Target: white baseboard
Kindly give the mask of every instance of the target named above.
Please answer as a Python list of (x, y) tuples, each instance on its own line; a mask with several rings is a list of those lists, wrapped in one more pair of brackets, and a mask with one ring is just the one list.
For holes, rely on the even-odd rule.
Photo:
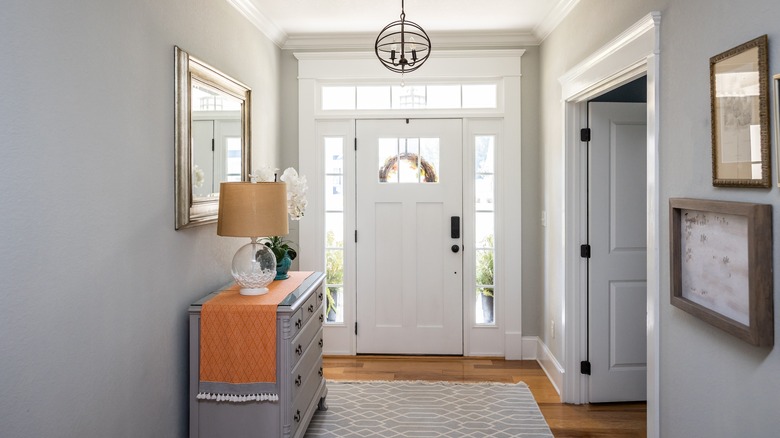
[(522, 360), (538, 360), (538, 346), (541, 341), (537, 336), (522, 336)]
[(563, 381), (564, 369), (557, 360), (543, 341), (538, 336), (526, 336), (522, 338), (522, 360), (536, 360), (545, 372), (551, 382), (560, 396)]
[(521, 333), (505, 333), (505, 340), (506, 338), (504, 355), (507, 360), (521, 360), (523, 357), (524, 344), (523, 341), (524, 337), (522, 337)]

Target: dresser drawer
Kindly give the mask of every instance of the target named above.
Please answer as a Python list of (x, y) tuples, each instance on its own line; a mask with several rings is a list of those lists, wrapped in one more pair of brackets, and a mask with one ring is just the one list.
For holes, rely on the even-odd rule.
[[(291, 350), (289, 354), (290, 360), (290, 369), (294, 369), (309, 347), (322, 325), (318, 318), (310, 318), (306, 323), (304, 327), (290, 343), (287, 347)], [(321, 347), (317, 346), (317, 350), (321, 351)], [(308, 309), (301, 309), (306, 313)], [(317, 311), (316, 307), (312, 313)], [(322, 313), (321, 308), (318, 313)]]
[(307, 413), (312, 416), (313, 412), (308, 411), (317, 406), (317, 401), (313, 401), (314, 396), (321, 384), (322, 378), (319, 374), (319, 368), (311, 369), (311, 372), (302, 386), (298, 397), (294, 397), (290, 413), (292, 436), (298, 435), (297, 431), (302, 421), (305, 421)]
[(317, 313), (318, 303), (318, 296), (319, 292), (315, 291), (306, 301), (300, 310), (304, 325), (313, 316)]
[(319, 307), (322, 303), (324, 300), (324, 287), (322, 286), (321, 285), (315, 293), (317, 296), (317, 306)]
[(302, 329), (305, 323), (304, 318), (304, 309), (300, 308), (291, 316), (290, 321), (290, 333), (286, 339), (294, 339), (296, 336)]
[(317, 378), (321, 377), (322, 367), (322, 349), (318, 342), (323, 338), (321, 329), (309, 347), (304, 353), (302, 358), (292, 371), (289, 377), (292, 384), (292, 399), (295, 400), (300, 390), (312, 384), (310, 381), (312, 375)]

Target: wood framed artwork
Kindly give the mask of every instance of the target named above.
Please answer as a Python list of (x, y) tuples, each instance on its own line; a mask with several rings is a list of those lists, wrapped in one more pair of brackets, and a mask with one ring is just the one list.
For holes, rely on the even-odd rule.
[(710, 77), (713, 185), (728, 187), (762, 187), (767, 188), (771, 186), (770, 141), (768, 99), (768, 39), (765, 35), (710, 58)]
[(670, 198), (671, 289), (671, 304), (751, 344), (758, 346), (772, 346), (774, 333), (773, 296), (772, 205), (679, 198)]

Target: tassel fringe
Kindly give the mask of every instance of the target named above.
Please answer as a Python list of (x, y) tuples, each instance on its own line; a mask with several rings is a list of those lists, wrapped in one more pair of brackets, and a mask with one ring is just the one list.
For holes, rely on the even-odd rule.
[(212, 400), (220, 402), (228, 402), (239, 403), (257, 401), (271, 401), (275, 402), (279, 400), (279, 396), (276, 394), (253, 394), (243, 395), (225, 394), (207, 393), (201, 392), (195, 397), (199, 400)]

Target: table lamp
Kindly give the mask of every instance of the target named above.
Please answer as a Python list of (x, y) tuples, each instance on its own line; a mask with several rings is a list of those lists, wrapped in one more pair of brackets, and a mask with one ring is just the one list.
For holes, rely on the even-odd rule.
[(249, 237), (252, 241), (238, 249), (233, 259), (231, 272), (237, 284), (241, 286), (240, 295), (261, 295), (268, 292), (267, 285), (271, 283), (276, 275), (276, 260), (272, 251), (258, 240), (262, 237), (287, 235), (288, 229), (286, 182), (221, 182), (220, 189), (217, 232), (218, 236)]

